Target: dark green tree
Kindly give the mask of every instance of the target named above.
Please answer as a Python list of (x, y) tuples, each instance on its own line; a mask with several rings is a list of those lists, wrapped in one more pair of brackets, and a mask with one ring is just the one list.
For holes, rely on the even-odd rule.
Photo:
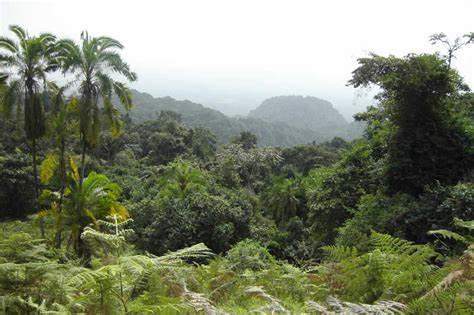
[(291, 218), (295, 216), (303, 217), (306, 215), (305, 210), (306, 199), (301, 177), (297, 176), (295, 178), (275, 177), (271, 180), (271, 185), (262, 195), (262, 199), (264, 207), (269, 210), (270, 213), (274, 220), (280, 224), (287, 222)]
[(191, 139), (192, 153), (199, 158), (204, 161), (208, 161), (214, 156), (217, 149), (217, 138), (212, 132), (207, 129), (203, 128), (195, 128), (190, 131), (191, 133)]
[(442, 183), (451, 184), (459, 180), (472, 161), (473, 156), (467, 152), (467, 144), (456, 128), (452, 126), (448, 109), (449, 102), (452, 97), (462, 92), (465, 88), (456, 72), (452, 70), (444, 60), (435, 55), (409, 55), (403, 58), (374, 56), (359, 59), (360, 66), (353, 72), (353, 77), (349, 83), (355, 87), (364, 86), (375, 84), (383, 90), (377, 97), (380, 102), (379, 106), (389, 124), (394, 127), (388, 137), (388, 154), (385, 169), (385, 175), (389, 193), (404, 192), (414, 195), (420, 194), (425, 186), (438, 181)]
[(257, 143), (257, 136), (254, 134), (248, 131), (242, 131), (239, 135), (232, 140), (232, 143), (236, 144), (240, 144), (245, 150), (248, 150), (256, 147)]

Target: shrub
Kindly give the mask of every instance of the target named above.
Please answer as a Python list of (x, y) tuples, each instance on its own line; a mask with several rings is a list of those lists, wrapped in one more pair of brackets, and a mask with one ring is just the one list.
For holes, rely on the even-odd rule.
[(226, 257), (230, 265), (231, 269), (238, 271), (243, 271), (247, 269), (254, 270), (261, 270), (269, 268), (273, 264), (275, 264), (275, 258), (271, 255), (267, 249), (254, 240), (247, 239), (238, 243), (228, 251)]

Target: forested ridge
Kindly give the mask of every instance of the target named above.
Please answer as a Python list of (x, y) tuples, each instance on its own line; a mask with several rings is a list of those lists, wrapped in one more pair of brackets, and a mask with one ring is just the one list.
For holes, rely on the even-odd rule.
[[(188, 100), (177, 100), (170, 97), (162, 97), (156, 98), (146, 93), (141, 93), (135, 90), (131, 90), (135, 106), (130, 110), (129, 115), (133, 122), (140, 123), (150, 120), (156, 119), (161, 111), (173, 111), (180, 114), (183, 125), (194, 129), (199, 127), (208, 129), (216, 135), (219, 144), (224, 144), (229, 142), (241, 132), (250, 131), (258, 137), (258, 146), (271, 146), (290, 147), (297, 144), (318, 143), (330, 140), (335, 137), (340, 137), (346, 140), (351, 140), (362, 137), (363, 124), (359, 122), (347, 123), (339, 112), (328, 102), (311, 97), (285, 96), (271, 98), (265, 101), (254, 111), (247, 116), (229, 117), (218, 111), (193, 102)], [(294, 117), (290, 113), (299, 112), (299, 117)], [(305, 118), (306, 124), (300, 124), (301, 117)], [(125, 108), (118, 106), (121, 111), (125, 114)], [(253, 112), (265, 112), (260, 116)], [(119, 99), (114, 100), (119, 106)]]
[[(370, 108), (354, 117), (365, 126), (364, 137), (350, 141), (337, 137), (321, 142), (288, 146), (259, 145), (260, 135), (244, 128), (224, 141), (202, 125), (189, 125), (192, 115), (164, 108), (155, 116), (139, 120), (133, 118), (134, 94), (126, 84), (139, 78), (121, 56), (123, 45), (115, 39), (82, 32), (78, 40), (63, 39), (49, 33), (29, 34), (23, 27), (12, 25), (0, 42), (0, 313), (11, 314), (249, 314), (470, 314), (474, 308), (474, 181), (474, 95), (450, 62), (459, 49), (474, 42), (473, 32), (451, 41), (442, 33), (429, 38), (441, 53), (398, 56), (371, 55), (360, 58), (348, 84), (354, 87), (376, 86), (379, 92)], [(55, 72), (67, 78), (60, 82), (50, 81)]]

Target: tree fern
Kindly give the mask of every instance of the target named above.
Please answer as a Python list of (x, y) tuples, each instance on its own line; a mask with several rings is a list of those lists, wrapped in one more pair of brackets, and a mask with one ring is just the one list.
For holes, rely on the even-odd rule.
[(338, 294), (347, 299), (359, 302), (373, 302), (383, 298), (403, 301), (414, 297), (428, 289), (430, 285), (426, 281), (430, 274), (438, 268), (432, 265), (429, 260), (437, 255), (429, 246), (416, 245), (404, 240), (398, 239), (388, 235), (373, 232), (370, 238), (371, 250), (366, 253), (359, 253), (353, 248), (338, 246), (330, 246), (323, 249), (329, 254), (325, 260), (336, 265), (328, 265), (326, 270), (320, 268), (321, 272), (329, 277), (328, 281), (333, 282), (333, 293)]

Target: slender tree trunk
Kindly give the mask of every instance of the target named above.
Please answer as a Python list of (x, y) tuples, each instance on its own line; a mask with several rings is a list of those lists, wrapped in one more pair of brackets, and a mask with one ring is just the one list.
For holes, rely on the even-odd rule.
[[(64, 193), (66, 184), (66, 171), (65, 150), (65, 138), (61, 139), (60, 152), (60, 176), (61, 180), (60, 195), (58, 210), (59, 214), (58, 215), (58, 220), (61, 220)], [(61, 247), (62, 239), (62, 223), (60, 222), (59, 221), (58, 225), (55, 238), (56, 242), (56, 248), (60, 248)]]
[(57, 249), (61, 248), (62, 242), (62, 228), (60, 228), (60, 229), (56, 231), (55, 238), (55, 246)]
[[(34, 137), (33, 136), (31, 150), (32, 148), (32, 159), (33, 169), (34, 183), (35, 205), (35, 212), (39, 212), (39, 184), (37, 166), (37, 151), (36, 138)], [(44, 219), (41, 217), (39, 221), (41, 237), (44, 238), (45, 236)]]
[(87, 267), (91, 267), (91, 259), (92, 255), (90, 250), (87, 245), (81, 237), (81, 236), (83, 229), (82, 227), (79, 232), (79, 235), (77, 241), (77, 246), (76, 253), (77, 251), (79, 257), (84, 261), (84, 266)]
[[(80, 257), (84, 259), (84, 265), (88, 268), (91, 264), (91, 254), (87, 246), (82, 239), (81, 235), (84, 229), (84, 226), (79, 226), (79, 233), (77, 243), (77, 247), (76, 252)], [(86, 143), (85, 134), (80, 137), (82, 138), (81, 161), (81, 166), (79, 182), (79, 188), (82, 194), (83, 181), (85, 177), (85, 163)], [(83, 205), (79, 204), (77, 209), (79, 218), (83, 215), (83, 210), (84, 212)]]
[[(84, 97), (80, 104), (80, 131), (81, 153), (81, 162), (79, 178), (79, 185), (80, 193), (83, 193), (83, 183), (85, 176), (85, 158), (87, 146), (87, 140), (86, 135), (88, 131), (89, 117), (89, 109), (92, 96), (90, 85), (92, 85), (89, 79), (86, 79), (88, 88), (86, 88)], [(78, 231), (79, 235), (78, 235), (76, 252), (78, 256), (84, 259), (84, 266), (91, 266), (91, 253), (89, 249), (81, 237), (83, 231), (85, 226), (80, 225)], [(81, 218), (84, 214), (84, 209), (81, 201), (77, 206), (77, 209), (76, 209), (78, 217)]]
[(451, 64), (454, 52), (452, 49), (449, 49), (448, 54), (448, 70), (452, 69), (451, 68)]
[(84, 133), (83, 135), (81, 135), (82, 148), (81, 149), (81, 159), (80, 182), (80, 187), (82, 187), (82, 184), (85, 177), (85, 164), (86, 146), (86, 141)]

